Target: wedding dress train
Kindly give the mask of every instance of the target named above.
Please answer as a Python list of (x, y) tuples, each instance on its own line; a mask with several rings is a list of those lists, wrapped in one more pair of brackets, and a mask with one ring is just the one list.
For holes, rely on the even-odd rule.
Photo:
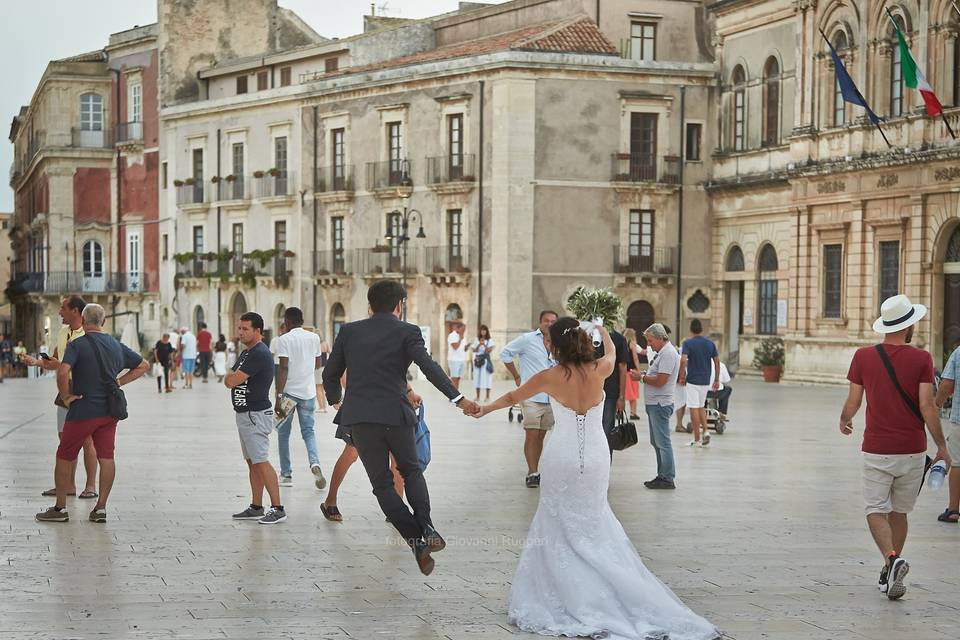
[(711, 623), (691, 611), (646, 567), (608, 504), (607, 495), (610, 471), (609, 450), (601, 422), (603, 401), (582, 416), (553, 400), (555, 426), (541, 458), (540, 500), (513, 580), (507, 620), (524, 631), (553, 636), (604, 638), (611, 640), (711, 640), (722, 635)]

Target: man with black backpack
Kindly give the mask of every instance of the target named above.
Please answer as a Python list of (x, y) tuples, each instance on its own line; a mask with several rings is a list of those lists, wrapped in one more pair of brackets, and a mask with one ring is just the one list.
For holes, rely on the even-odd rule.
[[(862, 447), (864, 461), (863, 486), (867, 521), (872, 535), (885, 560), (877, 588), (891, 600), (900, 599), (906, 592), (904, 581), (910, 566), (901, 556), (907, 535), (907, 515), (913, 508), (922, 484), (926, 466), (940, 460), (950, 461), (934, 397), (934, 375), (932, 358), (928, 352), (910, 346), (916, 324), (928, 312), (925, 306), (913, 303), (903, 294), (888, 298), (881, 306), (881, 316), (873, 325), (874, 331), (884, 335), (882, 344), (858, 349), (848, 371), (849, 393), (840, 417), (839, 426), (842, 434), (849, 435), (854, 431), (852, 421), (860, 408), (865, 392), (867, 401), (866, 422)], [(937, 446), (936, 458), (930, 464), (926, 455), (927, 441), (924, 424)]]
[[(57, 381), (60, 398), (67, 408), (66, 418), (57, 454), (55, 474), (56, 505), (36, 515), (36, 520), (44, 522), (65, 522), (70, 520), (65, 506), (68, 486), (72, 483), (73, 465), (85, 440), (89, 437), (93, 440), (100, 466), (100, 494), (89, 520), (99, 523), (106, 522), (106, 504), (115, 477), (114, 450), (117, 422), (126, 417), (126, 403), (120, 387), (144, 375), (150, 367), (141, 356), (101, 330), (106, 316), (103, 307), (97, 304), (87, 304), (82, 311), (83, 335), (67, 345), (57, 372)], [(122, 377), (116, 378), (122, 370), (128, 370)]]

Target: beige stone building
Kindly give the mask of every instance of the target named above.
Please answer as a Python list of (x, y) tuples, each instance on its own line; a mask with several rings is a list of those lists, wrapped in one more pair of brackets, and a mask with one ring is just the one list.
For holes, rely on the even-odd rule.
[[(201, 84), (197, 98), (163, 107), (168, 177), (183, 179), (202, 139), (206, 190), (210, 175), (224, 176), (238, 136), (247, 138), (246, 157), (259, 157), (260, 168), (271, 168), (270, 132), (280, 126), (289, 131), (287, 173), (296, 175), (293, 202), (261, 210), (255, 195), (235, 204), (202, 195), (203, 203), (172, 202), (169, 185), (164, 209), (175, 216), (178, 259), (191, 248), (192, 228), (204, 224), (203, 252), (220, 251), (230, 260), (232, 228), (239, 224), (260, 250), (279, 249), (269, 223), (288, 215), (289, 289), (258, 280), (254, 289), (216, 265), (197, 277), (179, 277), (176, 290), (180, 318), (189, 318), (198, 304), (209, 318), (216, 295), (222, 327), (242, 308), (257, 308), (273, 327), (282, 304), (298, 304), (324, 333), (333, 334), (340, 323), (366, 316), (366, 286), (381, 276), (404, 279), (410, 291), (408, 320), (431, 328), (431, 345), (443, 354), (445, 322), (463, 317), (472, 333), (480, 321), (489, 325), (499, 343), (533, 326), (541, 308), (559, 308), (577, 285), (612, 286), (628, 301), (630, 325), (643, 328), (656, 317), (675, 324), (678, 301), (683, 315), (710, 318), (710, 229), (706, 191), (712, 135), (714, 72), (705, 10), (696, 2), (552, 0), (514, 0), (497, 6), (463, 2), (459, 11), (423, 20), (368, 20), (363, 35), (223, 59), (198, 71)], [(681, 200), (685, 211), (682, 259), (679, 229)], [(212, 175), (213, 149), (218, 149), (222, 169)], [(207, 242), (213, 228), (220, 229), (216, 243)]]
[[(930, 307), (930, 315), (920, 324), (916, 342), (931, 351), (939, 365), (960, 340), (960, 245), (957, 186), (960, 175), (960, 149), (941, 121), (927, 117), (919, 93), (904, 86), (903, 67), (887, 8), (901, 24), (915, 58), (940, 97), (955, 132), (960, 128), (960, 51), (957, 14), (949, 1), (857, 1), (720, 0), (708, 6), (715, 23), (720, 90), (717, 96), (719, 139), (708, 189), (713, 222), (714, 329), (740, 365), (749, 365), (757, 341), (768, 335), (782, 335), (786, 345), (786, 377), (798, 380), (841, 381), (854, 349), (877, 340), (870, 327), (884, 298), (901, 291)], [(861, 92), (881, 118), (891, 149), (858, 107), (842, 103), (830, 54), (820, 30), (832, 41)]]
[[(12, 225), (13, 213), (0, 213), (0, 248), (0, 283), (5, 283), (9, 281), (10, 277), (10, 264), (12, 257), (12, 246), (5, 238), (9, 233)], [(0, 298), (0, 332), (5, 333), (10, 332), (11, 312), (10, 302), (5, 291)]]

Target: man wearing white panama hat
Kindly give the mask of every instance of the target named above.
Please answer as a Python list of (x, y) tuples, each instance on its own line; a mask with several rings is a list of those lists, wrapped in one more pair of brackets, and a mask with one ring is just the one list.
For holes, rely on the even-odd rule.
[(926, 306), (913, 303), (903, 294), (888, 298), (881, 306), (881, 316), (873, 325), (873, 330), (884, 335), (883, 344), (859, 349), (852, 360), (848, 374), (850, 385), (848, 397), (840, 417), (840, 432), (847, 436), (853, 432), (852, 420), (859, 410), (865, 392), (867, 400), (866, 423), (862, 447), (864, 460), (863, 485), (867, 521), (872, 535), (885, 560), (878, 585), (879, 590), (892, 600), (899, 599), (907, 591), (903, 581), (909, 570), (909, 565), (901, 556), (908, 530), (907, 515), (913, 508), (924, 478), (927, 443), (924, 424), (937, 446), (936, 460), (950, 460), (934, 399), (934, 375), (932, 358), (928, 352), (910, 346), (915, 326), (927, 313)]

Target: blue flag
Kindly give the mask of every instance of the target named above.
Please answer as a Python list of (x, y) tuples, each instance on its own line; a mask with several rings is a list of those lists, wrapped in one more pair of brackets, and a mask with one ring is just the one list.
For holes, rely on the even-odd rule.
[(868, 117), (876, 126), (882, 121), (872, 110), (865, 99), (859, 91), (833, 46), (824, 36), (830, 49), (831, 55), (835, 69), (837, 81), (843, 97), (844, 101), (864, 108)]

